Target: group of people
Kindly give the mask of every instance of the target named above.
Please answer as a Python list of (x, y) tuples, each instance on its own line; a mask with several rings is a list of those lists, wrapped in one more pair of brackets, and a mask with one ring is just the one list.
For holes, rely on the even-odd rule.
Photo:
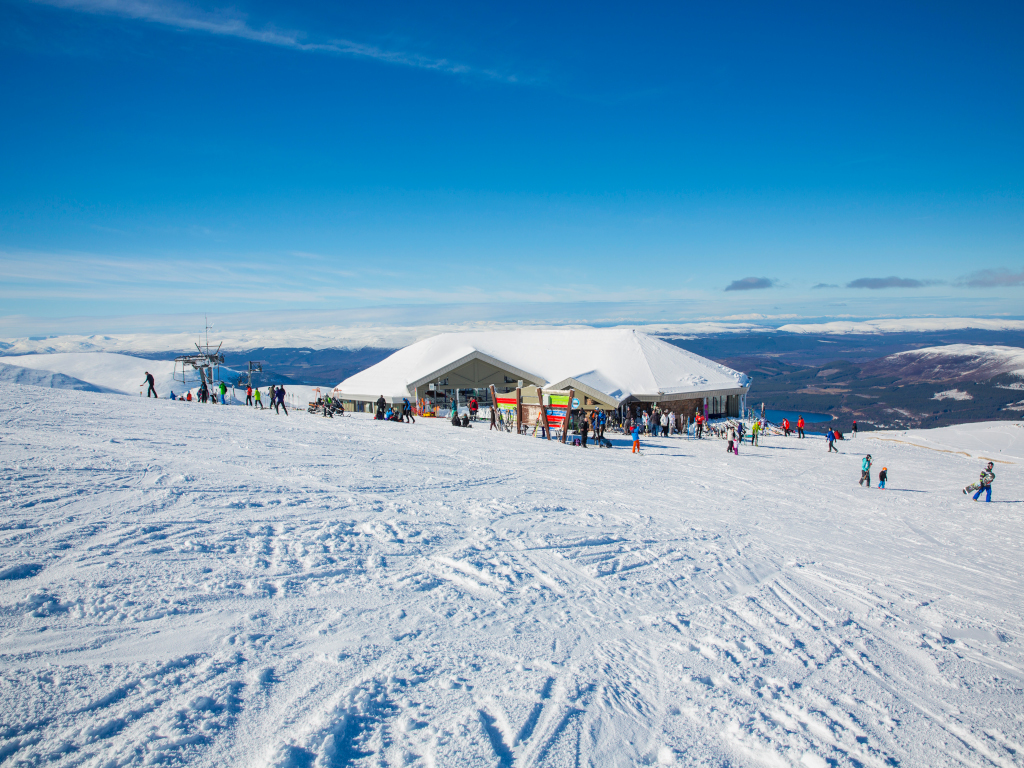
[[(171, 390), (168, 399), (186, 402), (192, 402), (195, 398), (199, 403), (227, 404), (228, 396), (228, 387), (224, 381), (217, 382), (212, 393), (205, 380), (197, 390), (194, 399), (191, 389), (183, 395), (177, 395)], [(267, 398), (277, 414), (282, 410), (288, 415), (285, 399), (286, 392), (284, 386), (270, 385), (267, 389)], [(263, 396), (259, 389), (249, 385), (246, 389), (246, 405), (263, 409)], [(157, 397), (154, 378), (151, 373), (146, 372), (143, 386), (148, 386), (147, 397)]]
[[(871, 476), (872, 456), (868, 453), (862, 461), (862, 470), (859, 484), (865, 487), (871, 487)], [(883, 467), (878, 476), (878, 487), (883, 490), (886, 487), (887, 477), (887, 468)]]
[(413, 404), (405, 397), (400, 404), (389, 404), (382, 394), (376, 402), (375, 420), (383, 420), (387, 421), (415, 423)]

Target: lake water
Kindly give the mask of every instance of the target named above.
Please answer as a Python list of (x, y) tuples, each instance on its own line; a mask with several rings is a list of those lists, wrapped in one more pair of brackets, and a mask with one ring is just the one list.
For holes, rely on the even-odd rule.
[(833, 418), (830, 414), (826, 414), (809, 412), (785, 411), (766, 409), (765, 414), (769, 421), (777, 424), (782, 422), (783, 418), (788, 418), (795, 429), (795, 425), (798, 417), (802, 415), (807, 424), (830, 422)]

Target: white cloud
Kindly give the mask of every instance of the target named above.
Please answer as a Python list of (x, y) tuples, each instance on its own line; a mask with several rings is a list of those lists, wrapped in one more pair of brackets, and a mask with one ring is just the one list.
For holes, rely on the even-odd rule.
[(37, 3), (86, 13), (118, 16), (162, 25), (178, 29), (231, 37), (300, 51), (333, 54), (372, 59), (391, 64), (433, 70), (445, 73), (469, 75), (516, 83), (516, 77), (491, 70), (478, 68), (443, 58), (435, 58), (405, 51), (389, 50), (372, 45), (344, 39), (333, 39), (322, 42), (307, 42), (305, 33), (268, 27), (261, 29), (251, 27), (245, 16), (229, 10), (207, 12), (174, 0), (33, 0)]

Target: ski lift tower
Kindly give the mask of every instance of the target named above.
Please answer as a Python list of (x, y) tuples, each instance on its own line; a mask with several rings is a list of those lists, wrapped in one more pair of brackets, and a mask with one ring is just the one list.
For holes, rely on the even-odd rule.
[(247, 371), (239, 373), (238, 384), (238, 388), (248, 387), (252, 387), (253, 373), (262, 373), (262, 361), (248, 361), (248, 366)]
[(174, 379), (187, 385), (187, 376), (190, 368), (193, 373), (197, 373), (201, 383), (206, 385), (208, 390), (213, 391), (213, 384), (215, 380), (220, 380), (220, 366), (225, 363), (225, 357), (220, 351), (223, 341), (214, 349), (210, 347), (208, 332), (211, 326), (207, 322), (206, 329), (206, 343), (202, 346), (196, 342), (197, 353), (179, 356), (175, 358), (175, 364)]

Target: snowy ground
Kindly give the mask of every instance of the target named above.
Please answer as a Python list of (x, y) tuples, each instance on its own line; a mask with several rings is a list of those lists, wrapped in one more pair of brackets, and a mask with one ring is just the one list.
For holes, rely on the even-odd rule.
[[(721, 441), (648, 440), (640, 458), (625, 450), (581, 449), (427, 420), (411, 425), (273, 413), (0, 383), (3, 563), (0, 567), (0, 761), (7, 765), (537, 766), (726, 765), (874, 766), (1021, 765), (1024, 760), (1024, 504), (1021, 453), (1002, 456), (992, 504), (972, 503), (959, 492), (980, 471), (980, 458), (910, 445), (922, 432), (843, 441), (840, 455), (828, 455), (821, 439), (771, 438), (766, 446), (727, 457)], [(853, 448), (868, 450), (890, 470), (890, 490), (858, 488), (860, 456)], [(942, 446), (985, 442), (986, 424), (945, 433)]]

